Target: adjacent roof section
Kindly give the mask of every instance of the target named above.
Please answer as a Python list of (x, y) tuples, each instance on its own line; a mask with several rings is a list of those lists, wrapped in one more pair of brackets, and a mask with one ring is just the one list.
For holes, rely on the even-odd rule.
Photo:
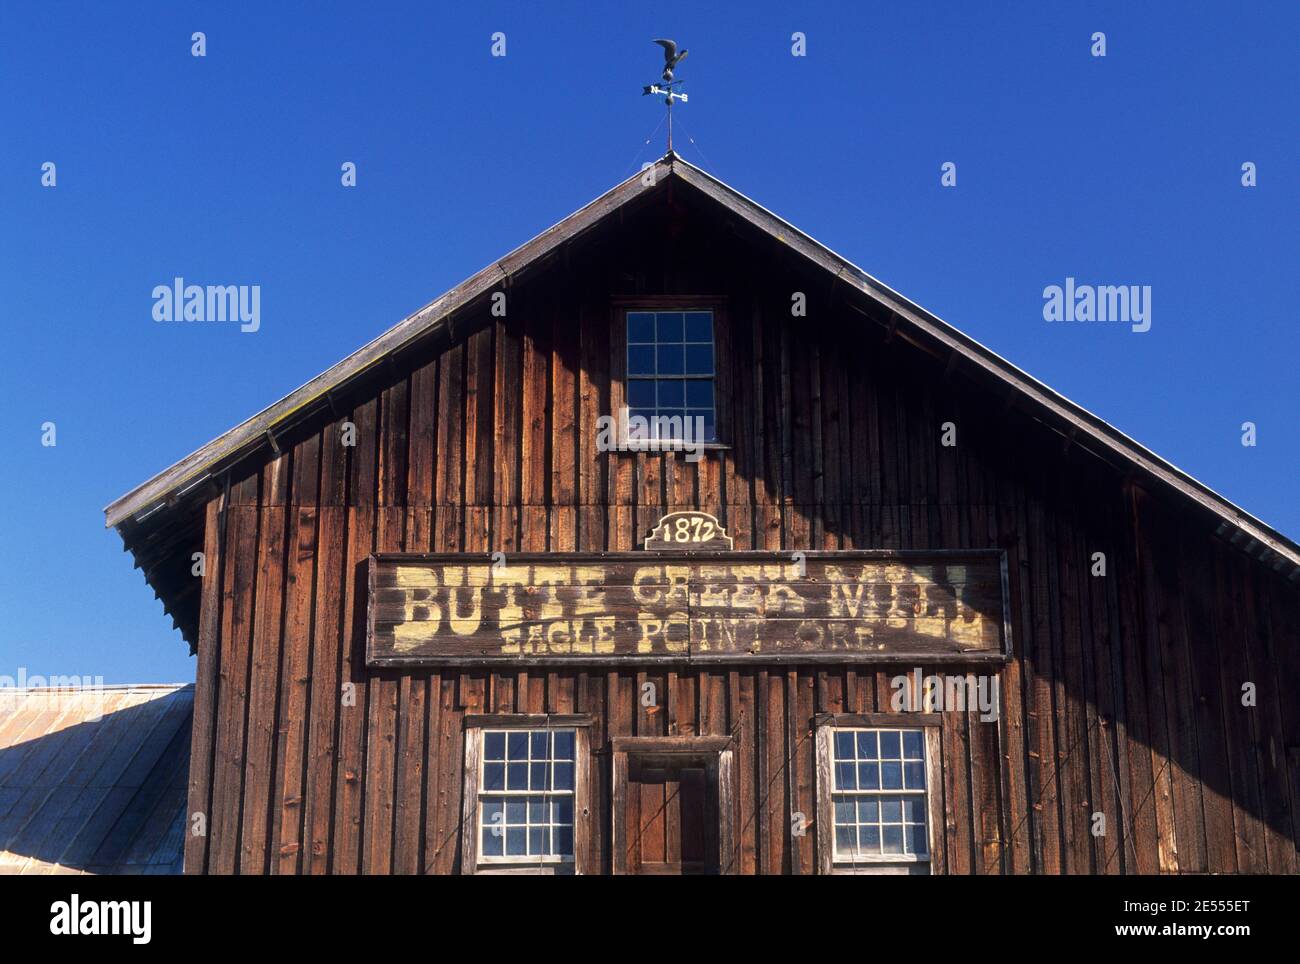
[(1097, 454), (1168, 487), (1218, 518), (1218, 533), (1290, 578), (1300, 578), (1300, 546), (1100, 419), (1032, 377), (724, 183), (670, 152), (655, 163), (653, 178), (643, 172), (632, 177), (407, 318), (318, 377), (110, 504), (105, 510), (108, 526), (119, 526), (165, 512), (225, 468), (262, 445), (274, 445), (276, 435), (319, 409), (336, 392), (390, 355), (449, 322), (455, 311), (528, 270), (546, 255), (669, 178), (683, 181), (756, 229), (783, 244), (833, 276), (838, 283), (888, 311), (889, 324), (931, 349), (946, 353), (951, 363), (1003, 386), (1020, 407)]
[(193, 695), (193, 685), (68, 688), (0, 689), (0, 874), (181, 873)]

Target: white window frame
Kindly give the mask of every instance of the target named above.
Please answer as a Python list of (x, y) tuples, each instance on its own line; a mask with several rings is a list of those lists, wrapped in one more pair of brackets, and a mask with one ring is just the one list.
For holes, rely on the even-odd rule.
[[(943, 812), (940, 755), (940, 717), (936, 714), (825, 714), (816, 719), (817, 773), (817, 818), (818, 872), (826, 874), (903, 874), (928, 873), (937, 847), (942, 845)], [(893, 790), (866, 791), (869, 796), (918, 795), (925, 799), (927, 850), (925, 856), (912, 854), (869, 854), (842, 856), (836, 853), (834, 811), (835, 786), (834, 779), (834, 735), (843, 731), (884, 731), (920, 730), (923, 739), (925, 787), (923, 791)], [(846, 791), (860, 797), (861, 791)]]
[[(517, 873), (574, 874), (585, 873), (589, 847), (590, 800), (589, 793), (589, 732), (592, 718), (582, 715), (509, 714), (469, 715), (465, 719), (465, 764), (462, 809), (462, 873)], [(484, 739), (488, 732), (513, 731), (534, 732), (541, 730), (574, 732), (574, 785), (572, 791), (483, 791), (484, 767)], [(481, 818), (485, 796), (493, 798), (544, 796), (549, 800), (558, 794), (570, 793), (573, 800), (573, 855), (482, 855), (480, 848), (482, 833)]]

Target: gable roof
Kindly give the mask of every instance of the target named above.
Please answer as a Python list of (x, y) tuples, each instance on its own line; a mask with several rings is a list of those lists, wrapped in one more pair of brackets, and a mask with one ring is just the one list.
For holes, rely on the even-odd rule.
[(1077, 405), (715, 177), (670, 152), (655, 162), (653, 179), (643, 171), (631, 177), (406, 318), (322, 374), (106, 506), (106, 526), (120, 527), (169, 509), (239, 459), (264, 446), (276, 447), (276, 436), (330, 404), (330, 396), (396, 352), (436, 330), (453, 324), (455, 312), (538, 265), (546, 256), (670, 178), (684, 182), (760, 232), (782, 244), (832, 276), (835, 284), (855, 292), (888, 311), (890, 328), (908, 340), (1001, 384), (1018, 405), (1077, 444), (1164, 486), (1218, 518), (1218, 534), (1293, 579), (1300, 578), (1300, 546), (1096, 416)]
[(0, 689), (0, 874), (131, 873), (181, 873), (193, 696), (193, 685)]

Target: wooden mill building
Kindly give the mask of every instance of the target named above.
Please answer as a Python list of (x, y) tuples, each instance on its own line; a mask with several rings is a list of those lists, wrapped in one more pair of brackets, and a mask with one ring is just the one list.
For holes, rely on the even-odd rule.
[[(409, 317), (304, 386), (113, 503), (106, 514), (197, 655), (184, 862), (188, 873), (1295, 873), (1300, 777), (1300, 546), (719, 181), (671, 153)], [(637, 431), (638, 417), (671, 440), (676, 424), (701, 430), (696, 451), (665, 451)]]

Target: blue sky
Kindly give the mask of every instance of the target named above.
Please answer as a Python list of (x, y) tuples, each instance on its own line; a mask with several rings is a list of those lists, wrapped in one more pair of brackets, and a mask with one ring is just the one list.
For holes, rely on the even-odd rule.
[[(0, 508), (0, 674), (89, 674), (114, 682), (192, 680), (194, 662), (100, 512), (106, 503), (299, 385), (454, 284), (602, 192), (662, 151), (662, 132), (644, 146), (663, 109), (638, 91), (658, 73), (657, 36), (675, 37), (692, 52), (679, 71), (692, 100), (678, 111), (678, 151), (1292, 537), (1300, 535), (1296, 282), (1300, 279), (1300, 4), (918, 3), (564, 4), (202, 4), (5, 3), (0, 12), (0, 306), (4, 337), (4, 496)], [(150, 291), (178, 275), (201, 284), (260, 284), (262, 329), (155, 324)], [(1138, 335), (1121, 325), (1045, 323), (1042, 289), (1065, 281), (1152, 286), (1152, 330)], [(1240, 445), (1240, 424), (1257, 422), (1258, 446)], [(340, 186), (342, 162), (357, 163), (357, 188)], [(940, 187), (940, 164), (957, 164), (957, 187)], [(490, 57), (492, 32), (506, 33), (507, 57)], [(1240, 186), (1243, 162), (1257, 164), (1258, 187)], [(1089, 55), (1093, 32), (1106, 32), (1107, 57)], [(191, 57), (193, 31), (206, 32), (207, 57)], [(57, 187), (41, 187), (43, 162), (57, 164)], [(57, 446), (40, 445), (44, 421), (57, 423)], [(793, 32), (807, 35), (807, 56), (791, 56)]]

